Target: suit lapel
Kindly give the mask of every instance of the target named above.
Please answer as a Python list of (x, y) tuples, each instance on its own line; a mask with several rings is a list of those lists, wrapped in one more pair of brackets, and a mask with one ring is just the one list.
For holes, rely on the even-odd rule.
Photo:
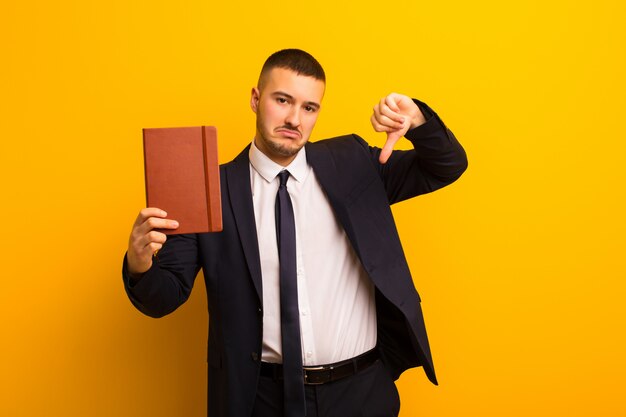
[(250, 171), (248, 154), (249, 150), (249, 145), (233, 160), (232, 164), (227, 165), (227, 178), (229, 198), (246, 260), (252, 279), (255, 288), (260, 301), (262, 301), (262, 277), (259, 254), (257, 234), (251, 190), (250, 179)]

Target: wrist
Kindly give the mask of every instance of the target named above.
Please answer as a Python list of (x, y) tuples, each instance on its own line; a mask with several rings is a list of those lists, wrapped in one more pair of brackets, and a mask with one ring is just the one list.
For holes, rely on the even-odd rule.
[(126, 262), (126, 270), (129, 277), (135, 281), (137, 281), (150, 269), (152, 265), (151, 259), (147, 264), (134, 257), (129, 253), (127, 253)]
[(416, 112), (411, 119), (410, 124), (409, 130), (417, 127), (425, 123), (427, 121), (426, 120), (421, 110), (418, 106), (416, 106), (417, 110)]

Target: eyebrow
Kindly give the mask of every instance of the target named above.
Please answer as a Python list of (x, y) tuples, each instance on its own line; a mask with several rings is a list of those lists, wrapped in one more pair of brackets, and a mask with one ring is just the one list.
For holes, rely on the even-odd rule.
[[(287, 98), (294, 101), (294, 97), (287, 93), (282, 91), (276, 91), (270, 94), (273, 96), (281, 96)], [(306, 101), (305, 104), (316, 108), (317, 109), (321, 108), (320, 104), (313, 101)]]

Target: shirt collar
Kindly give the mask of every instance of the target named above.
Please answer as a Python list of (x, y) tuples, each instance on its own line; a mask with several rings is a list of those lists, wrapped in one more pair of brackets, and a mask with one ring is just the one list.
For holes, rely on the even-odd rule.
[(252, 166), (261, 176), (268, 183), (273, 181), (282, 170), (288, 170), (291, 176), (297, 181), (302, 183), (306, 180), (309, 171), (309, 167), (307, 163), (305, 147), (302, 147), (294, 159), (289, 165), (285, 167), (272, 161), (271, 159), (257, 148), (253, 139), (249, 152), (249, 159)]

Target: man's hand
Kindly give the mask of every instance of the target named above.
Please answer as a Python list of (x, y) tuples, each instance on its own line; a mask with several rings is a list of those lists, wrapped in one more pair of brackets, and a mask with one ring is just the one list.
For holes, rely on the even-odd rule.
[(166, 235), (152, 229), (174, 229), (178, 228), (178, 221), (165, 219), (167, 213), (161, 209), (155, 208), (146, 208), (141, 210), (134, 224), (130, 237), (127, 255), (128, 269), (131, 275), (137, 276), (149, 270), (152, 265), (152, 257), (157, 251), (161, 249), (166, 240)]
[(387, 162), (397, 141), (410, 129), (414, 128), (424, 123), (425, 119), (419, 107), (408, 96), (392, 93), (381, 99), (379, 103), (374, 106), (371, 122), (375, 132), (387, 132), (387, 140), (379, 156), (379, 161), (383, 164)]

